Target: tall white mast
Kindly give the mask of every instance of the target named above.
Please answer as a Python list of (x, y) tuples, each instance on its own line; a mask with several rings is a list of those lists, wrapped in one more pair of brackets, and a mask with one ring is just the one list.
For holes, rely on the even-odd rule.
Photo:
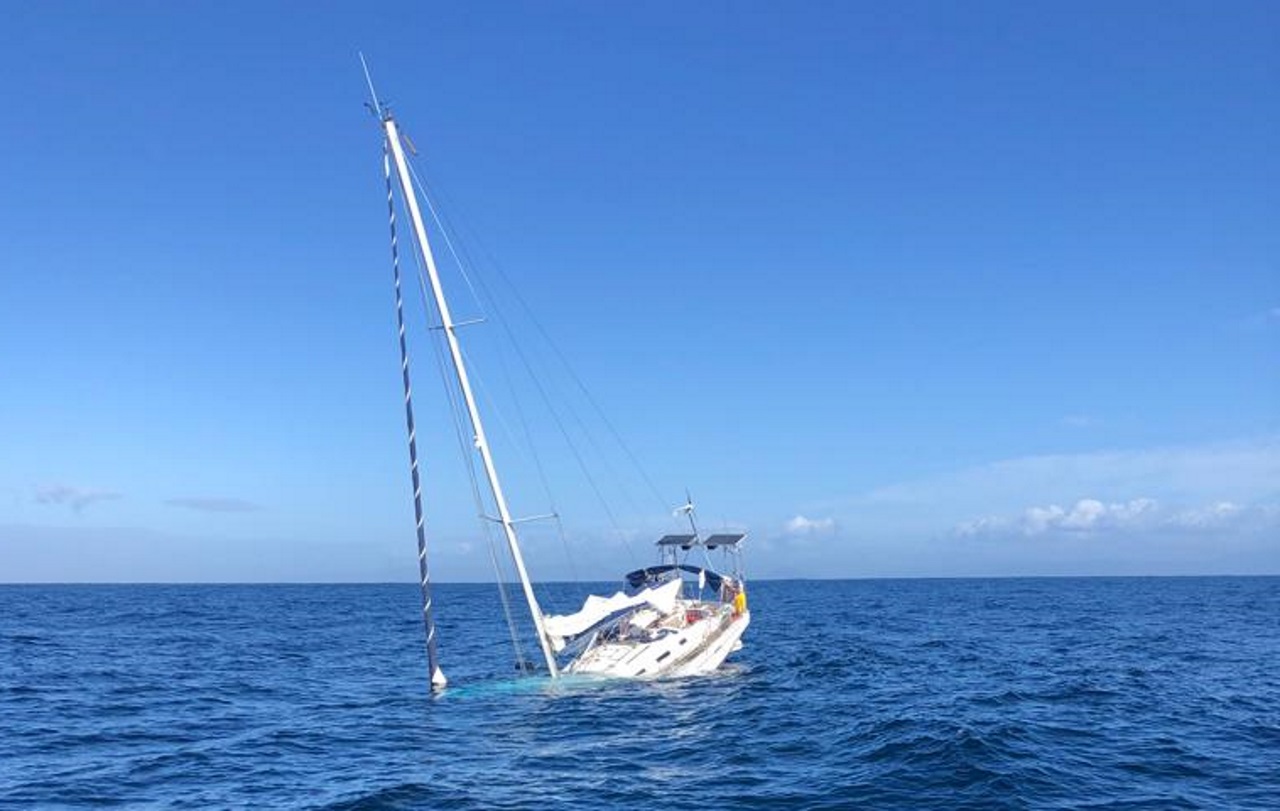
[(554, 654), (545, 629), (543, 616), (532, 588), (520, 549), (513, 521), (497, 473), (474, 397), (452, 318), (441, 284), (408, 169), (396, 123), (389, 114), (383, 114), (383, 123), (395, 162), (402, 191), (426, 265), (427, 271), (460, 388), (468, 410), (475, 447), (479, 452), (503, 529), (537, 633), (539, 643), (551, 676), (559, 676)]

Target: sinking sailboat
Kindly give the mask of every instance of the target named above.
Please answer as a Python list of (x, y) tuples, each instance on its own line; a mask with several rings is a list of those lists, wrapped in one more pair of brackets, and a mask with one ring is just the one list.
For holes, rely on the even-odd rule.
[[(750, 621), (741, 561), (742, 534), (704, 534), (699, 531), (691, 501), (676, 512), (687, 517), (691, 533), (665, 536), (657, 541), (658, 564), (626, 574), (623, 588), (611, 596), (590, 596), (579, 611), (565, 615), (548, 615), (541, 609), (521, 550), (516, 521), (512, 517), (474, 393), (455, 323), (443, 288), (422, 215), (413, 173), (407, 161), (404, 137), (390, 109), (379, 102), (370, 81), (373, 110), (382, 126), (384, 141), (383, 159), (390, 224), (401, 364), (416, 521), (423, 617), (432, 687), (441, 688), (447, 683), (438, 660), (413, 410), (396, 231), (396, 193), (409, 217), (418, 254), (425, 267), (425, 277), (454, 379), (495, 513), (481, 517), (500, 527), (533, 624), (547, 673), (554, 678), (563, 672), (639, 678), (702, 674), (716, 670), (731, 652), (741, 647), (741, 638)], [(722, 556), (721, 566), (714, 566), (713, 553)]]
[[(630, 594), (622, 591), (609, 598), (589, 597), (581, 610), (573, 615), (547, 617), (545, 624), (554, 648), (564, 646), (579, 651), (566, 668), (566, 672), (612, 676), (639, 677), (702, 675), (716, 670), (730, 653), (741, 647), (741, 638), (750, 621), (740, 559), (743, 534), (715, 534), (704, 537), (695, 530), (694, 534), (666, 535), (656, 542), (664, 562), (625, 575)], [(720, 549), (731, 562), (731, 574), (723, 574), (712, 568), (708, 553)], [(694, 555), (702, 557), (702, 567), (686, 562)], [(685, 506), (692, 516), (692, 504)]]

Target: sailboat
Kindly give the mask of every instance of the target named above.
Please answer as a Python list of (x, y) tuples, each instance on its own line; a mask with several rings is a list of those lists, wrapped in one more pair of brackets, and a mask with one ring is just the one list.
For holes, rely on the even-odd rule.
[[(386, 183), (400, 355), (415, 515), (423, 618), (432, 688), (443, 688), (448, 682), (439, 664), (421, 490), (396, 233), (396, 192), (411, 221), (413, 237), (422, 262), (452, 371), (466, 411), (466, 419), (496, 515), (480, 517), (499, 525), (530, 615), (548, 676), (555, 678), (564, 673), (636, 678), (697, 675), (715, 671), (732, 651), (741, 648), (741, 638), (750, 621), (742, 563), (743, 533), (702, 533), (698, 527), (692, 499), (675, 512), (688, 520), (690, 532), (663, 536), (657, 540), (657, 564), (625, 574), (623, 587), (611, 596), (589, 596), (580, 610), (566, 615), (547, 615), (540, 606), (521, 548), (516, 522), (512, 516), (473, 389), (458, 333), (432, 251), (413, 176), (406, 158), (405, 138), (389, 108), (379, 101), (370, 79), (371, 107), (380, 123), (384, 140), (383, 163)], [(723, 557), (720, 567), (713, 566), (713, 554)]]

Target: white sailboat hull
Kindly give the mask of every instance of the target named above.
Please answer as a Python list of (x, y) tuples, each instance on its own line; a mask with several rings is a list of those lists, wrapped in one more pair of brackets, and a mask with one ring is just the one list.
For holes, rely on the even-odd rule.
[[(729, 605), (683, 602), (677, 610), (655, 622), (650, 630), (651, 638), (631, 639), (597, 639), (565, 669), (570, 673), (629, 678), (650, 678), (701, 675), (715, 671), (730, 653), (740, 647), (740, 640), (750, 621), (750, 611), (735, 613)], [(685, 620), (690, 614), (699, 612), (705, 615), (691, 622)]]

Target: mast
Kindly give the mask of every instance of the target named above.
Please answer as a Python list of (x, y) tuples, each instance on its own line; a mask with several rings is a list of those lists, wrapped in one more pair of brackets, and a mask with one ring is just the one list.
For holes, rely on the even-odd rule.
[(435, 626), (432, 609), (433, 604), (427, 560), (427, 549), (416, 443), (416, 429), (412, 403), (409, 358), (407, 349), (402, 300), (398, 245), (389, 156), (384, 149), (384, 168), (391, 235), (391, 253), (393, 262), (395, 301), (400, 355), (415, 515), (421, 597), (431, 689), (442, 689), (448, 682), (438, 663)]
[[(433, 604), (429, 572), (416, 443), (416, 435), (409, 361), (403, 312), (398, 243), (389, 150), (384, 146), (383, 162), (387, 196), (394, 284), (395, 302), (411, 474), (416, 525), (416, 534), (420, 582), (421, 601), (428, 659), (429, 679), (432, 690), (443, 689), (448, 681), (439, 665), (436, 641), (436, 631), (432, 608)], [(371, 111), (380, 116), (381, 107), (364, 56), (360, 52), (360, 58), (372, 99)]]
[(467, 407), (475, 446), (480, 455), (502, 528), (519, 577), (549, 672), (552, 677), (560, 675), (544, 623), (544, 619), (528, 576), (510, 512), (503, 492), (471, 386), (452, 317), (441, 284), (406, 162), (398, 128), (390, 114), (384, 112), (382, 119), (386, 135), (395, 163), (401, 188), (427, 268), (427, 272), (460, 389)]

